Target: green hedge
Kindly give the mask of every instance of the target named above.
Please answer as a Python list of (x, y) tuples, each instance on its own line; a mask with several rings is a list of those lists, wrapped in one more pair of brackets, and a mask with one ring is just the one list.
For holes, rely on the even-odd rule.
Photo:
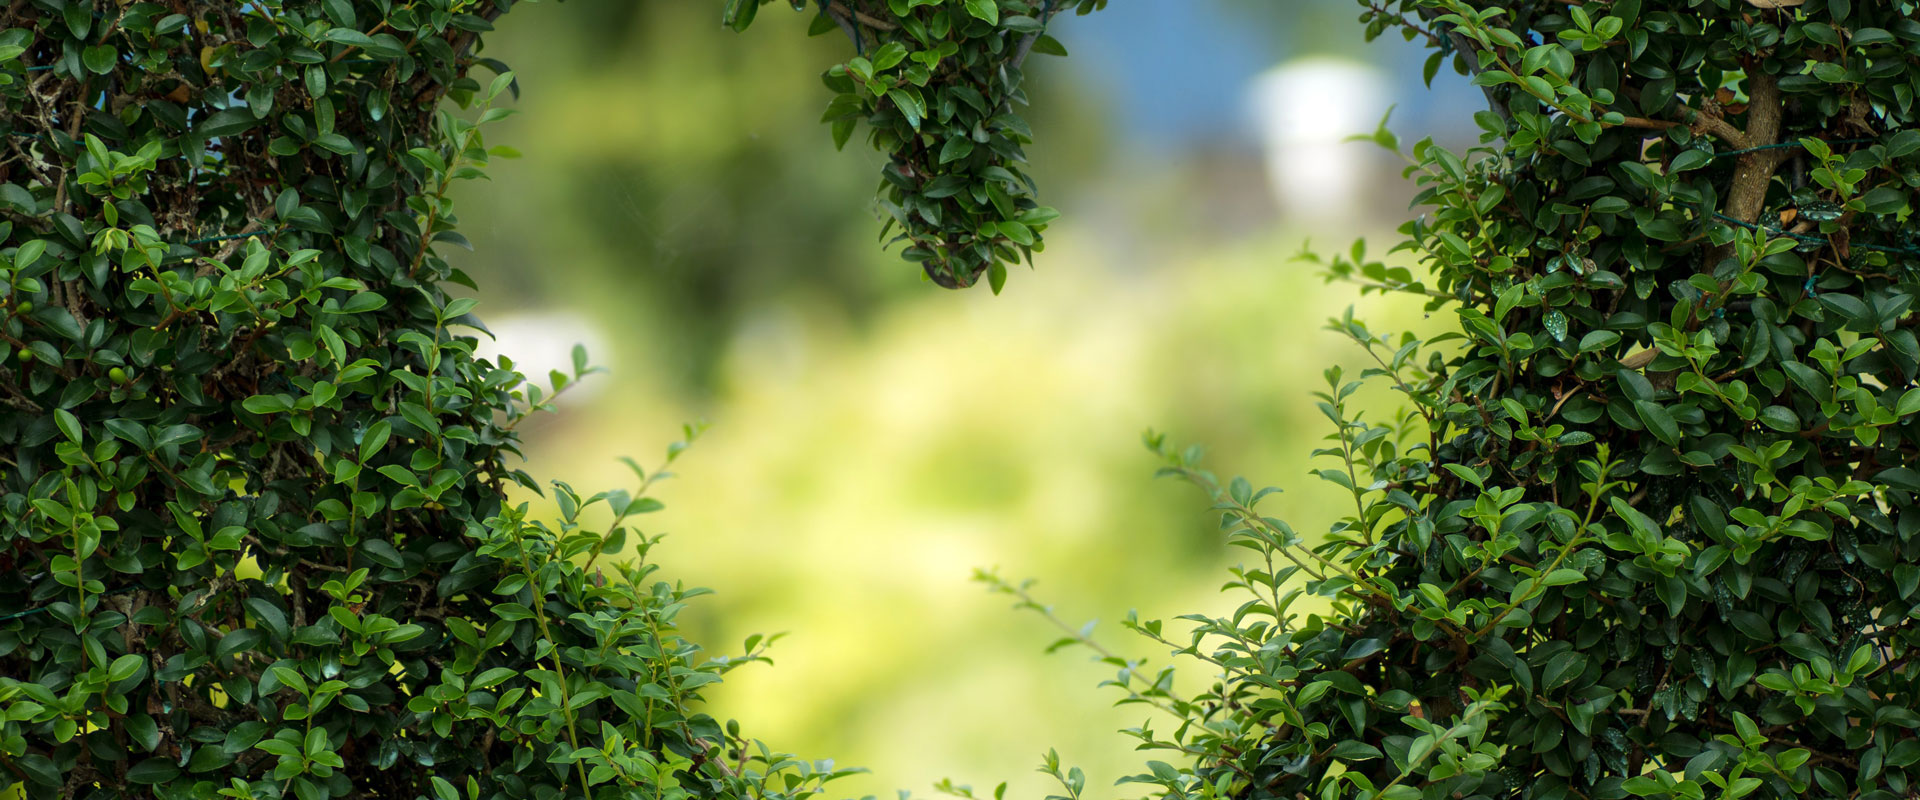
[[(1167, 671), (1110, 656), (1129, 701), (1164, 710), (1130, 733), (1166, 758), (1130, 780), (1176, 798), (1898, 798), (1920, 791), (1920, 706), (1914, 617), (1920, 614), (1920, 357), (1914, 301), (1920, 290), (1920, 232), (1913, 219), (1920, 180), (1920, 4), (1837, 0), (1626, 0), (1572, 2), (1401, 0), (1360, 3), (1368, 38), (1395, 33), (1432, 48), (1427, 78), (1449, 65), (1487, 92), (1480, 145), (1456, 154), (1422, 139), (1405, 154), (1421, 213), (1390, 251), (1421, 261), (1420, 272), (1369, 258), (1364, 247), (1321, 260), (1331, 278), (1425, 297), (1442, 331), (1429, 338), (1375, 333), (1348, 313), (1329, 322), (1373, 360), (1358, 376), (1330, 370), (1318, 405), (1335, 427), (1318, 473), (1353, 511), (1323, 536), (1307, 537), (1258, 509), (1273, 490), (1203, 472), (1198, 454), (1149, 435), (1169, 474), (1198, 483), (1216, 503), (1228, 541), (1253, 553), (1228, 586), (1244, 602), (1228, 615), (1126, 623), (1215, 678), (1202, 693), (1183, 695)], [(1401, 412), (1363, 417), (1355, 394), (1369, 384), (1393, 390)], [(1024, 587), (986, 576), (994, 587), (1043, 612)], [(1375, 140), (1401, 150), (1384, 123)]]
[[(639, 516), (661, 507), (647, 492), (668, 472), (635, 468), (637, 488), (584, 495), (517, 470), (518, 426), (592, 370), (577, 350), (572, 371), (533, 385), (507, 361), (474, 356), (484, 325), (458, 287), (476, 288), (436, 247), (467, 246), (447, 190), (512, 150), (488, 145), (482, 128), (506, 115), (514, 78), (480, 46), (511, 0), (267, 0), (252, 3), (20, 0), (0, 7), (0, 569), (12, 579), (0, 584), (0, 784), (31, 797), (563, 798), (806, 797), (848, 771), (775, 753), (697, 710), (702, 691), (735, 666), (763, 659), (766, 641), (753, 636), (736, 657), (710, 657), (674, 632), (678, 613), (703, 590), (657, 581)], [(899, 151), (890, 177), (938, 170), (960, 195), (911, 180), (888, 195), (930, 276), (956, 286), (1034, 247), (1045, 220), (1018, 168), (1025, 127), (1013, 113), (1025, 50), (1045, 46), (1032, 2), (914, 2), (900, 14), (850, 21), (863, 57), (830, 72), (836, 116), (864, 108), (878, 145)], [(547, 493), (560, 518), (543, 522), (504, 502), (512, 485)], [(734, 2), (730, 22), (742, 28), (759, 6)], [(937, 161), (921, 151), (937, 132), (949, 136)], [(960, 87), (954, 64), (992, 86)]]
[[(476, 288), (434, 245), (467, 246), (447, 191), (513, 151), (487, 145), (481, 128), (512, 112), (497, 105), (518, 88), (504, 65), (480, 55), (481, 39), (511, 0), (269, 0), (252, 4), (20, 0), (0, 11), (0, 489), (0, 597), (0, 771), (27, 797), (325, 797), (542, 798), (808, 797), (848, 770), (778, 754), (697, 710), (703, 690), (737, 665), (763, 660), (767, 640), (750, 637), (737, 657), (710, 657), (674, 632), (678, 613), (703, 590), (653, 580), (652, 537), (635, 520), (662, 506), (648, 494), (697, 429), (650, 471), (633, 464), (637, 488), (584, 495), (517, 470), (518, 426), (593, 370), (577, 349), (572, 370), (533, 385), (507, 361), (475, 358), (484, 325), (452, 287)], [(1051, 42), (1039, 33), (1051, 3), (912, 0), (896, 10), (820, 3), (816, 30), (844, 23), (862, 57), (827, 74), (843, 92), (830, 116), (863, 106), (877, 145), (896, 152), (892, 177), (941, 171), (967, 190), (936, 203), (914, 178), (887, 194), (930, 277), (961, 286), (1034, 248), (1045, 220), (1019, 167), (1021, 60)], [(560, 518), (544, 522), (505, 502), (510, 485), (548, 493)], [(972, 134), (978, 152), (948, 142), (937, 160), (922, 151), (936, 131)], [(759, 3), (729, 3), (728, 23), (743, 29)], [(993, 86), (965, 90), (953, 65)], [(938, 54), (908, 59), (903, 41)]]

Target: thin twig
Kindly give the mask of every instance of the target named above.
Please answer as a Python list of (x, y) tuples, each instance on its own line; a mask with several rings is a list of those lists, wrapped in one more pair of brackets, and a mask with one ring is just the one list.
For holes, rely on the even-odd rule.
[(839, 18), (852, 20), (878, 30), (889, 32), (897, 30), (898, 26), (892, 23), (871, 16), (861, 11), (847, 8), (837, 0), (833, 0), (827, 6), (828, 11)]

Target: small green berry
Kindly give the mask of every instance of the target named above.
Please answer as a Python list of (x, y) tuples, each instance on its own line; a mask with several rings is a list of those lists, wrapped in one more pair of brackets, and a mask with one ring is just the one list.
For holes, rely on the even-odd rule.
[(16, 313), (22, 315), (28, 314), (32, 312), (34, 305), (31, 301), (27, 301), (23, 300), (16, 305)]
[(116, 384), (125, 384), (128, 379), (128, 374), (122, 367), (113, 367), (108, 371), (108, 376), (111, 381)]

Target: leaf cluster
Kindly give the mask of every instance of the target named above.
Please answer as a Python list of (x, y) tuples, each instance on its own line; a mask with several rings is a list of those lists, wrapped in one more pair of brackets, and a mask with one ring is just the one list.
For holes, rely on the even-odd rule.
[[(1051, 19), (1070, 8), (1083, 15), (1106, 5), (1104, 0), (823, 0), (816, 7), (811, 33), (844, 32), (853, 42), (858, 55), (829, 69), (822, 78), (834, 95), (822, 119), (831, 125), (835, 146), (844, 147), (860, 124), (865, 122), (870, 145), (888, 156), (877, 201), (885, 221), (881, 238), (899, 228), (891, 242), (904, 243), (903, 258), (920, 265), (928, 278), (944, 288), (967, 288), (985, 276), (996, 295), (1005, 283), (1008, 268), (1044, 248), (1043, 232), (1059, 213), (1036, 202), (1036, 185), (1027, 173), (1024, 147), (1033, 135), (1019, 110), (1027, 101), (1023, 86), (1025, 60), (1032, 53), (1067, 54), (1059, 42), (1045, 32)], [(725, 19), (734, 29), (744, 30), (769, 0), (729, 0)], [(794, 0), (795, 9), (805, 10), (805, 0)]]

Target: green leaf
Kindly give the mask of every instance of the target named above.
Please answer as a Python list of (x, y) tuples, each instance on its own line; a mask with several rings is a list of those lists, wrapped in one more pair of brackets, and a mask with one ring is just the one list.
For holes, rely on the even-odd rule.
[(284, 666), (275, 666), (268, 670), (281, 685), (294, 690), (304, 695), (309, 692), (307, 683), (302, 675), (295, 669)]
[(358, 458), (363, 463), (378, 453), (389, 439), (391, 432), (391, 425), (383, 419), (370, 426), (362, 438), (358, 450)]
[(471, 689), (487, 689), (519, 674), (517, 670), (505, 667), (496, 667), (488, 670), (475, 677), (469, 684)]
[(257, 629), (243, 628), (227, 634), (220, 639), (213, 651), (213, 657), (217, 659), (230, 656), (253, 649), (263, 642), (266, 638), (265, 633)]
[(946, 164), (963, 159), (970, 155), (974, 149), (974, 143), (970, 138), (963, 136), (956, 136), (948, 139), (941, 151), (939, 160), (941, 164)]
[(498, 74), (490, 84), (485, 97), (490, 102), (496, 99), (504, 92), (513, 86), (516, 74), (512, 71), (506, 71)]
[(1896, 416), (1904, 418), (1920, 412), (1920, 388), (1914, 388), (1906, 391), (1895, 404), (1895, 412)]
[(376, 292), (361, 292), (351, 296), (341, 308), (342, 313), (353, 314), (376, 310), (385, 306), (388, 302), (384, 296)]
[(1629, 527), (1639, 534), (1656, 539), (1662, 536), (1660, 527), (1653, 519), (1628, 504), (1624, 498), (1615, 495), (1609, 498), (1609, 504), (1616, 514), (1628, 523)]
[(179, 424), (162, 429), (154, 438), (153, 445), (155, 449), (164, 448), (171, 445), (181, 444), (197, 440), (203, 436), (202, 430), (187, 424)]
[(1478, 471), (1460, 464), (1445, 463), (1441, 466), (1463, 481), (1483, 490), (1485, 489), (1484, 480)]
[(1678, 445), (1680, 440), (1680, 430), (1667, 409), (1655, 402), (1644, 400), (1636, 400), (1633, 404), (1640, 418), (1647, 427), (1652, 432), (1662, 441), (1670, 445)]
[(71, 341), (77, 341), (82, 338), (83, 332), (77, 321), (67, 309), (57, 306), (47, 306), (35, 310), (31, 316), (36, 322), (56, 334)]
[(135, 744), (143, 751), (152, 752), (160, 745), (161, 735), (156, 722), (147, 714), (142, 712), (130, 714), (125, 720), (125, 728)]
[(458, 298), (450, 301), (442, 311), (442, 316), (446, 319), (453, 319), (464, 315), (470, 312), (481, 302), (474, 298)]
[(171, 781), (180, 775), (180, 770), (169, 758), (153, 757), (142, 761), (127, 770), (125, 777), (128, 781), (139, 784), (161, 784)]
[(117, 50), (112, 46), (103, 44), (87, 47), (82, 53), (82, 63), (90, 72), (103, 75), (113, 71), (118, 59)]
[(355, 47), (366, 48), (373, 46), (373, 39), (363, 32), (346, 28), (334, 28), (325, 32), (321, 37), (327, 41)]
[(277, 738), (261, 740), (253, 747), (273, 755), (298, 757), (302, 755), (300, 747), (295, 743), (275, 737)]
[(405, 562), (398, 550), (388, 541), (376, 538), (368, 538), (362, 545), (370, 560), (382, 566), (396, 569), (404, 566)]
[(1540, 584), (1544, 586), (1558, 586), (1582, 582), (1586, 579), (1585, 574), (1579, 570), (1566, 568), (1560, 568), (1540, 578)]
[(292, 406), (286, 399), (279, 395), (256, 395), (248, 398), (242, 402), (242, 406), (248, 411), (257, 414), (267, 414), (285, 412), (291, 410)]
[(68, 410), (55, 408), (53, 413), (58, 428), (69, 441), (77, 444), (82, 441), (82, 430), (78, 419)]
[(1714, 159), (1713, 155), (1701, 150), (1685, 148), (1672, 159), (1671, 170), (1676, 173), (1700, 168), (1712, 163)]
[(1586, 668), (1587, 658), (1578, 652), (1564, 652), (1549, 660), (1542, 672), (1541, 683), (1544, 688), (1556, 688), (1574, 679)]
[(723, 15), (723, 24), (737, 32), (746, 30), (750, 26), (758, 11), (762, 0), (729, 0)]
[(117, 682), (134, 676), (145, 669), (145, 660), (141, 655), (130, 653), (116, 658), (108, 667), (108, 681)]
[(1341, 761), (1362, 761), (1380, 758), (1383, 754), (1378, 748), (1363, 741), (1351, 739), (1343, 739), (1334, 745), (1328, 754), (1331, 758)]
[(45, 240), (31, 239), (20, 245), (13, 256), (13, 265), (15, 270), (23, 271), (37, 262), (40, 256), (44, 254), (47, 244)]
[(1033, 41), (1033, 52), (1042, 56), (1059, 56), (1064, 59), (1068, 54), (1068, 47), (1049, 33), (1044, 33)]
[(260, 596), (246, 599), (244, 604), (257, 623), (265, 627), (275, 638), (286, 639), (291, 633), (286, 615), (270, 601)]
[(885, 71), (897, 65), (907, 57), (908, 51), (904, 45), (898, 42), (889, 42), (873, 52), (870, 60), (872, 68), (875, 72)]
[(231, 763), (234, 759), (220, 747), (215, 746), (203, 745), (194, 750), (187, 766), (189, 772), (207, 772), (221, 768)]
[(309, 757), (329, 751), (329, 737), (324, 727), (314, 727), (307, 732), (304, 744), (304, 752)]
[(208, 139), (233, 136), (251, 129), (258, 121), (249, 110), (228, 108), (215, 112), (199, 123), (193, 130), (194, 134), (203, 139)]
[(999, 24), (999, 10), (996, 0), (965, 0), (965, 7), (968, 13), (974, 17), (995, 25)]
[(328, 612), (330, 617), (343, 628), (354, 633), (361, 633), (362, 627), (359, 618), (349, 609), (337, 605), (329, 608)]
[(916, 130), (920, 129), (921, 122), (926, 116), (926, 107), (923, 99), (915, 92), (909, 89), (893, 89), (886, 92), (886, 97), (892, 101), (911, 127)]

